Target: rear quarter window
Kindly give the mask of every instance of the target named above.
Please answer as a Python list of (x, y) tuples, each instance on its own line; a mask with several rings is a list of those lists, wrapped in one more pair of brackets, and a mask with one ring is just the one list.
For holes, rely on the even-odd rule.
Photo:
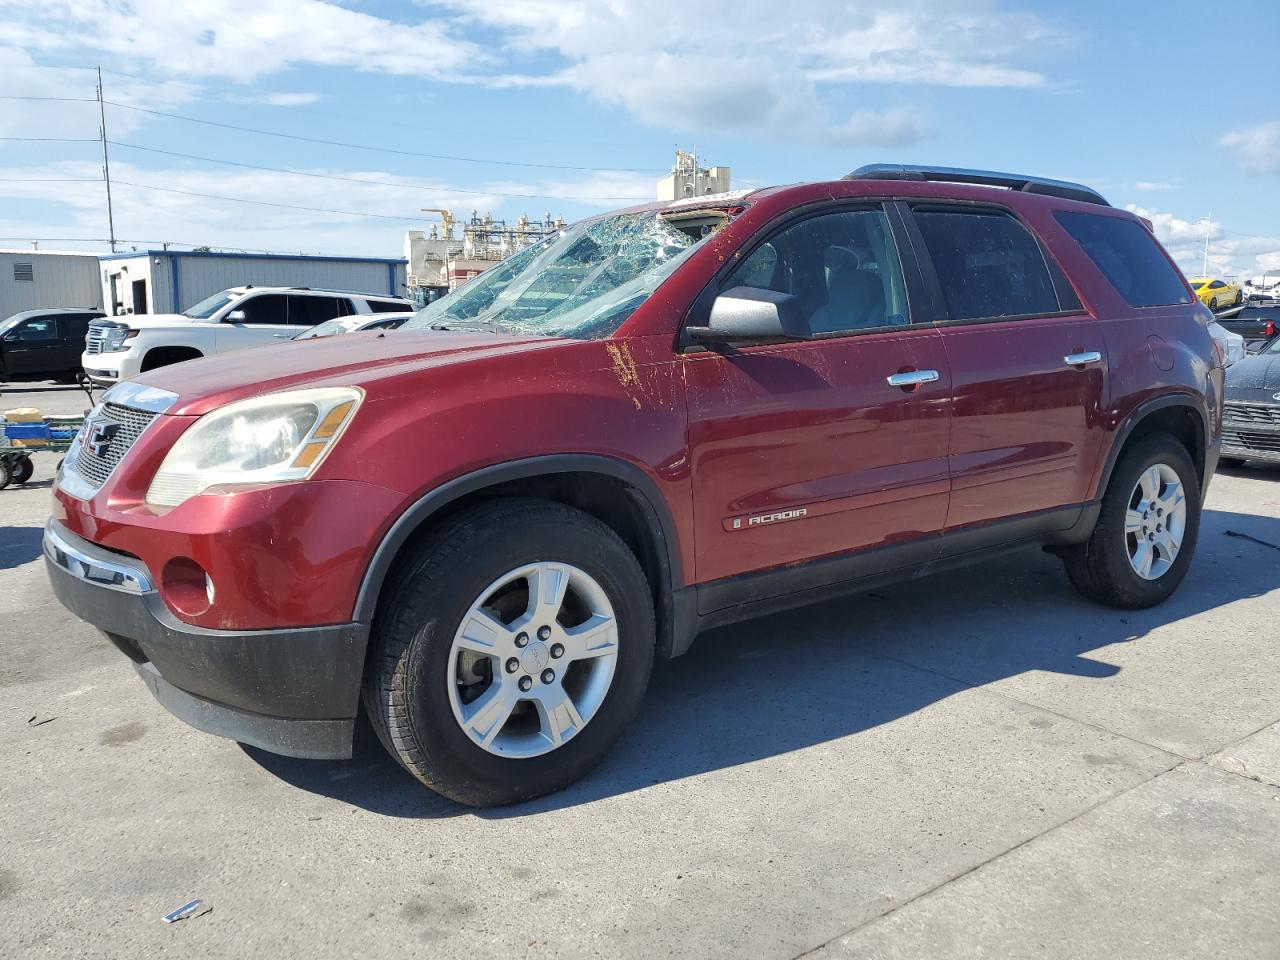
[(972, 320), (1053, 314), (1076, 306), (1061, 303), (1047, 264), (1036, 239), (1013, 217), (997, 212), (918, 209), (913, 212), (934, 267), (951, 320)]
[(1069, 211), (1055, 211), (1054, 216), (1098, 268), (1126, 303), (1132, 307), (1147, 307), (1189, 303), (1192, 299), (1184, 282), (1149, 231), (1137, 222), (1121, 218)]

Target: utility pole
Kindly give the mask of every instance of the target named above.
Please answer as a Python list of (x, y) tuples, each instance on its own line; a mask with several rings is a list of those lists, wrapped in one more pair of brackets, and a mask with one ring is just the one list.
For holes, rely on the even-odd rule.
[(1212, 219), (1211, 210), (1206, 220), (1206, 230), (1202, 277), (1208, 277), (1208, 265), (1210, 238)]
[(100, 135), (103, 158), (103, 170), (106, 189), (110, 244), (112, 254), (116, 252), (110, 180), (108, 150), (108, 144), (105, 121), (105, 111), (101, 68), (100, 65), (97, 69), (97, 98), (100, 110)]

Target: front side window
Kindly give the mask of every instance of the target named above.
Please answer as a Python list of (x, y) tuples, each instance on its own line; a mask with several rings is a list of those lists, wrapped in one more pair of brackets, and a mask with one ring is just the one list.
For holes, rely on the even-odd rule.
[(48, 317), (30, 319), (14, 328), (14, 339), (25, 341), (35, 341), (52, 340), (57, 338), (57, 332), (54, 318)]
[(611, 335), (701, 244), (740, 211), (735, 209), (657, 210), (610, 216), (573, 225), (518, 253), (446, 296), (426, 306), (404, 325), (406, 329), (490, 329), (517, 334), (595, 339)]
[(921, 210), (913, 212), (934, 266), (951, 320), (973, 320), (1053, 314), (1062, 309), (1044, 258), (1036, 239), (1015, 218), (998, 212)]
[(784, 228), (753, 250), (721, 286), (722, 291), (742, 285), (793, 295), (799, 299), (803, 313), (808, 317), (811, 334), (826, 334), (901, 325), (908, 323), (907, 301), (901, 267), (886, 215), (879, 209), (837, 211), (815, 216)]
[[(1117, 217), (1057, 210), (1054, 215), (1060, 224), (1080, 246), (1130, 307), (1145, 307), (1186, 303), (1190, 300), (1176, 270), (1161, 250), (1153, 235), (1138, 222)], [(1190, 283), (1193, 289), (1199, 289), (1206, 281), (1192, 279)]]
[(287, 323), (288, 313), (288, 298), (281, 294), (263, 294), (244, 298), (236, 306), (236, 310), (244, 311), (244, 318), (241, 322), (248, 324), (272, 324), (283, 325)]

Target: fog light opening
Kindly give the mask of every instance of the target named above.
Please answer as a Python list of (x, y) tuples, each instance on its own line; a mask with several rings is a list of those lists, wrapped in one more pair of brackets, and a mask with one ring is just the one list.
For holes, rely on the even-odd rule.
[(189, 618), (202, 615), (210, 609), (214, 601), (215, 591), (211, 576), (195, 561), (186, 557), (177, 557), (170, 560), (164, 565), (160, 579), (161, 592), (165, 601), (176, 614)]

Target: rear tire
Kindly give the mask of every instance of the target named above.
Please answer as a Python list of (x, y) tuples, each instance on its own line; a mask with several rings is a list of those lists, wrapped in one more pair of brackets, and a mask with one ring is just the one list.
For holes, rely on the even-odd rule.
[[(1142, 438), (1123, 453), (1111, 476), (1094, 531), (1088, 540), (1062, 552), (1070, 582), (1086, 597), (1104, 605), (1134, 609), (1155, 606), (1168, 598), (1183, 580), (1197, 544), (1201, 508), (1199, 480), (1188, 452), (1174, 437), (1161, 433)], [(1173, 527), (1166, 529), (1160, 523), (1175, 512), (1162, 497), (1175, 492), (1169, 478), (1176, 476), (1185, 510), (1171, 561), (1168, 557), (1169, 546), (1162, 546), (1161, 535), (1167, 540)], [(1143, 477), (1164, 477), (1154, 484), (1162, 491), (1155, 499), (1144, 495)], [(1139, 573), (1143, 558), (1149, 555), (1147, 574)]]
[[(374, 620), (363, 692), (364, 703), (378, 737), (406, 769), (433, 790), (460, 803), (477, 806), (509, 804), (554, 792), (580, 779), (604, 757), (635, 714), (647, 687), (656, 643), (651, 589), (635, 556), (614, 531), (584, 512), (548, 501), (514, 498), (491, 501), (460, 513), (412, 547), (389, 579)], [(573, 647), (571, 603), (582, 604), (584, 628), (597, 608), (609, 610), (615, 629), (606, 678), (593, 673), (606, 658), (593, 651), (577, 659), (558, 642)], [(543, 567), (573, 571), (574, 578), (561, 592), (564, 606), (538, 606), (542, 592), (531, 588)], [(517, 702), (495, 722), (480, 724), (483, 703), (502, 693)], [(460, 643), (475, 636), (475, 623), (495, 645), (492, 658)], [(569, 706), (546, 707), (562, 694), (575, 701)], [(594, 601), (579, 600), (574, 583), (581, 583)], [(517, 575), (532, 568), (539, 570), (522, 581)], [(554, 739), (542, 732), (554, 728)]]

